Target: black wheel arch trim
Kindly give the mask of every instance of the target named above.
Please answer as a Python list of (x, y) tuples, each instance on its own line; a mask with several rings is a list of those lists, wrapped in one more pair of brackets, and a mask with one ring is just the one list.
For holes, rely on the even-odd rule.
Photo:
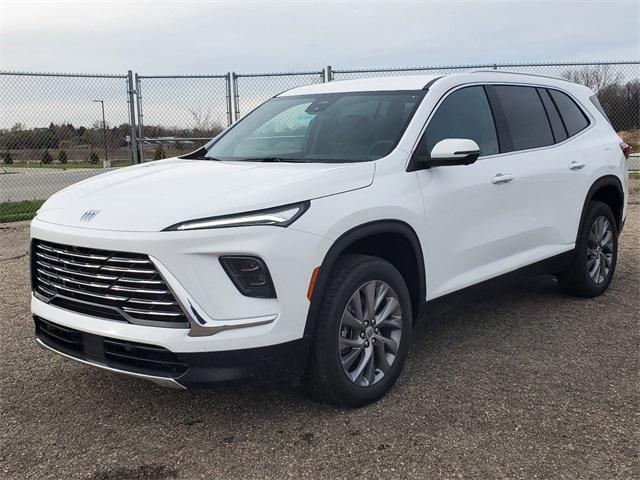
[(339, 256), (345, 252), (350, 245), (357, 241), (372, 235), (390, 233), (403, 235), (412, 245), (415, 257), (418, 261), (418, 290), (419, 296), (417, 304), (425, 303), (426, 296), (426, 276), (424, 258), (418, 235), (410, 225), (402, 221), (396, 220), (378, 220), (357, 226), (342, 234), (339, 238), (335, 240), (323, 259), (314, 288), (307, 315), (304, 333), (304, 337), (310, 337), (314, 334), (316, 320), (323, 294), (333, 267)]
[(617, 224), (618, 235), (622, 229), (623, 221), (622, 215), (624, 208), (624, 191), (621, 180), (616, 175), (605, 175), (605, 176), (598, 178), (590, 187), (586, 196), (581, 213), (580, 220), (576, 237), (576, 243), (577, 243), (580, 230), (587, 212), (587, 209), (589, 204), (595, 195), (602, 187), (613, 186), (617, 189), (621, 208), (619, 218), (616, 218)]

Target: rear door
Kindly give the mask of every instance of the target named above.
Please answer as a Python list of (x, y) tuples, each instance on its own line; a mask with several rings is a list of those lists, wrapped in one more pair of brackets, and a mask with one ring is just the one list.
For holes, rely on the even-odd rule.
[(493, 85), (488, 87), (488, 93), (492, 106), (502, 119), (498, 126), (499, 135), (507, 140), (503, 149), (505, 161), (504, 170), (513, 179), (503, 185), (502, 192), (510, 207), (511, 237), (504, 242), (505, 255), (513, 255), (515, 268), (570, 250), (575, 238), (574, 222), (579, 218), (582, 205), (584, 179), (580, 172), (587, 164), (577, 148), (579, 142), (572, 142), (570, 137), (580, 131), (579, 124), (568, 126), (556, 107), (556, 94), (567, 100), (572, 100), (563, 93), (531, 86), (513, 85)]
[(566, 140), (561, 140), (555, 148), (564, 174), (567, 178), (568, 189), (574, 196), (566, 199), (566, 203), (563, 212), (565, 217), (560, 220), (563, 237), (568, 242), (575, 242), (585, 198), (594, 178), (606, 159), (613, 160), (612, 164), (616, 165), (618, 149), (615, 140), (613, 145), (602, 143), (602, 137), (585, 132), (594, 124), (594, 120), (588, 116), (568, 94), (554, 89), (547, 89), (547, 93), (558, 113), (567, 136)]

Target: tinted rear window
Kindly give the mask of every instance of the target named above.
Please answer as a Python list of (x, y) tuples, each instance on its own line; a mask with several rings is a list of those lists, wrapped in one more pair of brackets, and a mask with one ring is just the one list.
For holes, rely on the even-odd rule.
[(593, 104), (610, 124), (611, 124), (611, 122), (603, 108), (598, 99), (595, 95), (590, 96), (590, 100)]
[(573, 136), (588, 126), (588, 121), (584, 113), (568, 95), (556, 90), (549, 90), (550, 94), (554, 101), (559, 111), (564, 123), (569, 136)]
[(513, 150), (522, 150), (552, 145), (554, 141), (550, 125), (541, 100), (535, 88), (531, 87), (495, 85), (494, 89), (505, 116), (506, 122), (512, 141)]

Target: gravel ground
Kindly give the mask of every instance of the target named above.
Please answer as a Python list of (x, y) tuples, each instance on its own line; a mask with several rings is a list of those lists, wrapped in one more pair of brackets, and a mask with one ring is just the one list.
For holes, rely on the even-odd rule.
[(639, 357), (640, 205), (635, 194), (622, 238), (617, 272), (608, 294), (592, 300), (564, 297), (549, 276), (518, 283), (494, 295), (460, 303), (447, 312), (433, 315), (419, 324), (405, 370), (394, 390), (376, 405), (348, 411), (313, 402), (297, 390), (281, 386), (219, 388), (206, 391), (175, 391), (80, 365), (36, 348), (29, 309), (27, 225), (0, 226), (0, 277), (3, 295), (0, 299), (0, 477), (10, 479), (62, 479), (115, 480), (125, 479), (388, 478), (630, 479), (639, 477), (640, 411)]

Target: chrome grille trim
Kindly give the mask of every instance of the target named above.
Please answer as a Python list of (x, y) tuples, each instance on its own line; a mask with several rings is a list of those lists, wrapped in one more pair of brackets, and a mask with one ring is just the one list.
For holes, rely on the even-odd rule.
[(145, 264), (149, 264), (152, 263), (148, 260), (138, 259), (130, 259), (124, 258), (112, 257), (107, 259), (106, 258), (107, 262), (122, 263)]
[(101, 268), (106, 271), (114, 272), (118, 272), (140, 274), (151, 274), (158, 273), (154, 270), (149, 270), (135, 269), (119, 267), (105, 266)]
[(189, 323), (180, 305), (155, 266), (146, 254), (115, 252), (34, 240), (32, 262), (33, 288), (41, 300), (66, 309), (105, 319), (125, 321), (136, 324), (188, 328)]
[(55, 278), (64, 282), (74, 283), (74, 284), (91, 287), (104, 289), (111, 288), (106, 284), (101, 284), (90, 282), (84, 282), (80, 281), (70, 278), (55, 274), (50, 273), (45, 271), (41, 269), (37, 269), (37, 272), (45, 275), (52, 278)]
[(145, 310), (136, 309), (128, 307), (123, 307), (123, 310), (127, 312), (128, 313), (132, 313), (144, 315), (161, 316), (177, 316), (181, 315), (180, 313), (155, 311)]
[(36, 255), (47, 260), (62, 263), (66, 265), (70, 265), (85, 268), (98, 269), (102, 267), (100, 265), (75, 262), (54, 257), (40, 252), (36, 252)]
[(94, 278), (102, 280), (119, 281), (123, 281), (123, 279), (119, 279), (117, 276), (96, 274), (88, 274), (80, 272), (75, 270), (71, 270), (60, 267), (54, 266), (45, 262), (38, 260), (37, 259), (36, 264), (55, 271), (70, 274), (84, 277), (89, 278)]
[(138, 284), (142, 284), (161, 285), (165, 283), (161, 280), (144, 280), (131, 278), (121, 277), (116, 279), (118, 282), (133, 283)]
[(89, 296), (96, 298), (101, 298), (103, 299), (117, 302), (118, 301), (126, 301), (128, 297), (119, 297), (107, 295), (103, 295), (75, 289), (58, 284), (39, 278), (38, 280), (46, 285), (50, 287), (70, 293), (72, 293)]
[(63, 254), (69, 256), (76, 257), (74, 258), (79, 258), (95, 260), (103, 261), (108, 259), (108, 257), (91, 255), (86, 255), (80, 254), (73, 252), (68, 252), (50, 247), (44, 245), (38, 244), (38, 248), (53, 253)]
[(113, 290), (127, 292), (148, 294), (161, 295), (169, 293), (168, 290), (141, 289), (116, 285), (112, 287)]
[(159, 301), (140, 299), (134, 298), (130, 298), (128, 301), (131, 303), (150, 305), (163, 305), (167, 306), (172, 305), (177, 305), (177, 302), (171, 301)]

